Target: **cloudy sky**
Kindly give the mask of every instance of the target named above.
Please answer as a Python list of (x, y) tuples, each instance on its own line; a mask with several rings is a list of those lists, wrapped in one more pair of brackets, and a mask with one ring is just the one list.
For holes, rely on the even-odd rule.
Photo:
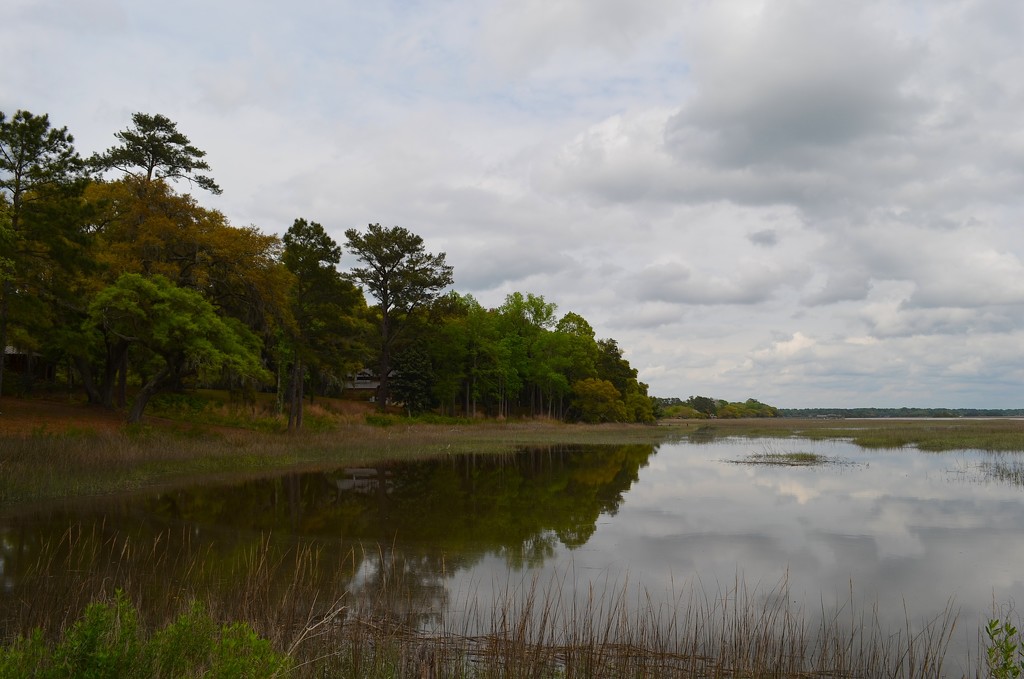
[(512, 291), (532, 292), (589, 319), (600, 337), (615, 337), (654, 395), (757, 399), (785, 407), (846, 406), (1024, 407), (1024, 4), (1016, 0), (523, 0), (231, 1), (5, 0), (0, 33), (0, 110), (45, 113), (72, 132), (84, 155), (110, 147), (135, 111), (166, 114), (203, 150), (225, 194), (199, 198), (238, 224), (281, 234), (297, 216), (321, 222), (340, 243), (346, 228), (397, 224), (424, 236), (429, 250), (446, 252), (459, 290), (495, 307)]

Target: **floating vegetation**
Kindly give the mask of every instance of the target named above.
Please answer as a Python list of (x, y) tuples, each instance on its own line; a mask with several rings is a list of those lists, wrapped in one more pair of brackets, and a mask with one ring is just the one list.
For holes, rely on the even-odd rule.
[(759, 465), (798, 467), (807, 467), (829, 465), (840, 465), (851, 464), (850, 462), (839, 458), (830, 457), (822, 454), (804, 451), (779, 449), (772, 445), (766, 444), (760, 452), (753, 452), (741, 459), (726, 460), (734, 464)]
[(816, 466), (830, 463), (831, 459), (823, 455), (807, 452), (788, 452), (786, 453), (755, 453), (742, 460), (735, 460), (736, 463), (787, 466)]

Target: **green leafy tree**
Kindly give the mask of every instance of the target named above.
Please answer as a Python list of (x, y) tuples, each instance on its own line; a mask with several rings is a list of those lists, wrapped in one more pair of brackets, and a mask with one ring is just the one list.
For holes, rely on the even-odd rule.
[(574, 401), (573, 405), (581, 420), (588, 423), (615, 422), (622, 422), (627, 421), (628, 417), (626, 406), (614, 384), (607, 380), (588, 378), (573, 384)]
[(377, 396), (379, 409), (384, 410), (388, 399), (389, 379), (392, 368), (391, 355), (395, 341), (401, 334), (406, 321), (413, 312), (429, 304), (445, 288), (453, 283), (452, 269), (445, 261), (445, 253), (431, 254), (425, 250), (422, 238), (401, 227), (384, 228), (377, 224), (370, 224), (364, 234), (353, 228), (346, 231), (347, 247), (365, 266), (352, 268), (350, 274), (378, 303), (377, 308), (379, 312), (378, 369), (379, 386)]
[[(545, 358), (557, 360), (553, 343), (545, 341), (556, 322), (556, 305), (548, 302), (541, 296), (529, 293), (525, 296), (518, 291), (506, 296), (504, 303), (497, 310), (502, 341), (507, 351), (508, 364), (504, 372), (505, 381), (504, 400), (513, 402), (533, 415), (544, 413), (545, 386), (549, 386), (554, 379), (557, 371), (545, 362)], [(503, 409), (507, 413), (509, 409), (507, 403)]]
[(566, 412), (564, 398), (571, 393), (571, 385), (583, 379), (597, 377), (596, 364), (598, 349), (593, 329), (583, 317), (570, 311), (560, 319), (546, 342), (545, 382), (548, 386), (550, 414), (565, 418)]
[(637, 371), (630, 366), (616, 340), (610, 338), (598, 340), (597, 372), (599, 378), (610, 381), (623, 396), (628, 390), (631, 384), (636, 382)]
[(716, 416), (720, 418), (730, 419), (745, 418), (752, 418), (773, 417), (777, 416), (777, 410), (754, 399), (749, 399), (744, 402), (729, 402), (721, 400), (716, 403)]
[(624, 399), (627, 415), (630, 421), (641, 423), (653, 423), (656, 419), (655, 410), (656, 404), (654, 400), (648, 396), (648, 385), (634, 381), (628, 388)]
[(410, 347), (395, 357), (395, 366), (396, 375), (392, 382), (392, 393), (395, 399), (403, 404), (410, 417), (426, 412), (435, 407), (437, 400), (434, 392), (435, 374), (429, 355), (422, 348)]
[[(73, 229), (67, 229), (66, 212), (60, 205), (81, 192), (85, 177), (85, 166), (73, 144), (74, 140), (65, 127), (52, 128), (47, 115), (34, 115), (27, 111), (18, 110), (10, 119), (0, 111), (0, 195), (4, 200), (3, 238), (5, 255), (0, 263), (0, 352), (7, 346), (13, 297), (20, 292), (25, 296), (29, 280), (45, 280), (46, 272), (54, 273), (63, 262), (53, 260), (68, 251), (65, 245), (74, 240)], [(4, 362), (0, 359), (0, 395), (3, 391)]]
[(566, 337), (567, 341), (566, 349), (568, 362), (567, 371), (567, 377), (571, 383), (586, 378), (596, 376), (597, 372), (596, 366), (598, 351), (598, 347), (592, 326), (581, 316), (573, 312), (568, 312), (556, 324), (556, 332)]
[(290, 390), (289, 431), (301, 428), (304, 381), (306, 367), (313, 367), (317, 373), (330, 372), (340, 381), (359, 366), (365, 347), (363, 343), (365, 303), (359, 290), (337, 270), (343, 251), (319, 223), (296, 219), (283, 237), (284, 247), (282, 260), (294, 279), (291, 295), (292, 313), (295, 323), (292, 333), (293, 351)]
[(430, 377), (429, 386), (430, 398), (422, 401), (453, 415), (460, 405), (465, 413), (469, 411), (464, 402), (470, 367), (470, 347), (472, 340), (470, 332), (469, 319), (472, 298), (463, 296), (453, 290), (434, 300), (428, 309), (416, 315), (414, 327), (409, 328), (408, 336), (401, 344), (394, 360), (395, 376), (392, 382), (392, 392), (397, 400), (409, 405), (409, 399), (403, 395), (398, 383), (403, 380), (405, 373), (415, 367), (406, 365), (405, 354), (411, 352), (424, 354), (428, 362)]
[(710, 397), (702, 396), (690, 396), (685, 403), (698, 412), (708, 416), (714, 416), (717, 414), (718, 404), (716, 400)]
[(480, 410), (492, 409), (493, 414), (500, 415), (500, 397), (507, 382), (509, 366), (509, 354), (499, 332), (497, 313), (484, 308), (470, 295), (463, 295), (453, 292), (437, 300), (426, 325), (431, 329), (429, 349), (435, 370), (434, 394), (439, 403), (454, 410), (457, 400), (461, 400), (462, 412), (474, 418)]
[(133, 126), (114, 134), (121, 143), (92, 158), (91, 163), (99, 169), (116, 169), (134, 177), (146, 185), (162, 180), (169, 181), (183, 179), (215, 194), (221, 194), (221, 189), (212, 178), (198, 172), (211, 170), (209, 164), (204, 160), (206, 153), (193, 145), (187, 136), (177, 130), (177, 124), (165, 116), (158, 114), (135, 113), (132, 117)]
[(198, 292), (176, 286), (163, 276), (144, 277), (137, 274), (124, 274), (112, 285), (101, 291), (90, 304), (89, 324), (140, 348), (143, 370), (149, 377), (143, 383), (128, 415), (128, 421), (132, 423), (140, 421), (148, 400), (159, 391), (179, 382), (181, 377), (190, 374), (226, 371), (255, 379), (268, 379), (269, 375), (261, 365), (259, 340), (239, 322), (219, 316), (212, 305)]

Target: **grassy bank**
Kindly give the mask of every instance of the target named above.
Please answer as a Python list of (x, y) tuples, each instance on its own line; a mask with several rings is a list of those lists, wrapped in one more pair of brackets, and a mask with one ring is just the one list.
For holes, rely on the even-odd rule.
[(73, 418), (48, 417), (47, 404), (39, 402), (23, 419), (21, 428), (0, 433), (0, 507), (70, 497), (137, 491), (178, 485), (220, 481), (228, 477), (239, 480), (277, 472), (331, 470), (346, 466), (362, 466), (380, 462), (469, 453), (507, 453), (521, 446), (600, 443), (619, 444), (658, 442), (679, 435), (671, 430), (641, 425), (571, 425), (550, 421), (486, 421), (466, 422), (439, 420), (427, 423), (371, 414), (336, 413), (324, 408), (311, 409), (316, 425), (294, 434), (268, 429), (259, 417), (248, 428), (240, 414), (235, 426), (209, 423), (209, 414), (165, 413), (138, 427), (111, 423), (108, 412), (77, 409)]
[(6, 399), (0, 421), (0, 506), (90, 495), (115, 493), (251, 477), (289, 471), (310, 471), (461, 453), (507, 453), (520, 446), (651, 443), (673, 440), (705, 441), (719, 437), (804, 437), (814, 439), (848, 439), (867, 448), (896, 448), (911, 446), (933, 451), (973, 448), (997, 451), (1024, 451), (1024, 420), (866, 420), (856, 421), (773, 419), (663, 422), (660, 426), (624, 425), (571, 425), (553, 421), (448, 420), (439, 418), (418, 421), (374, 414), (368, 405), (323, 400), (308, 410), (306, 429), (296, 434), (285, 433), (281, 417), (269, 414), (269, 405), (256, 409), (234, 407), (209, 394), (167, 401), (144, 425), (124, 426), (115, 412), (49, 402)]

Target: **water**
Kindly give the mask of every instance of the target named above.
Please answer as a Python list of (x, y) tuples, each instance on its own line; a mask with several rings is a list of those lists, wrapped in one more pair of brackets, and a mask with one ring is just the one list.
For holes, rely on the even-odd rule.
[[(951, 603), (960, 615), (953, 651), (976, 642), (977, 624), (991, 615), (993, 604), (1006, 607), (1024, 599), (1024, 539), (1024, 491), (1017, 475), (998, 476), (997, 468), (1020, 469), (1019, 455), (964, 451), (937, 454), (907, 450), (867, 451), (845, 442), (758, 439), (614, 447), (554, 448), (501, 457), (472, 456), (268, 479), (227, 486), (190, 488), (148, 496), (84, 502), (0, 517), (0, 588), (13, 597), (45, 544), (52, 544), (71, 527), (80, 527), (98, 543), (123, 534), (142, 545), (160, 535), (178, 550), (204, 550), (205, 559), (231, 559), (260, 540), (312, 542), (344, 571), (350, 593), (372, 597), (397, 568), (415, 599), (413, 618), (424, 627), (471, 609), (485, 621), (495, 594), (523, 590), (533, 584), (567, 599), (584, 592), (629, 590), (671, 607), (687, 592), (713, 598), (729, 593), (739, 581), (762, 597), (785, 595), (800, 610), (853, 606), (875, 611), (886, 629), (937, 616)], [(812, 453), (823, 457), (809, 467), (759, 463), (766, 459), (780, 461), (789, 453)]]

